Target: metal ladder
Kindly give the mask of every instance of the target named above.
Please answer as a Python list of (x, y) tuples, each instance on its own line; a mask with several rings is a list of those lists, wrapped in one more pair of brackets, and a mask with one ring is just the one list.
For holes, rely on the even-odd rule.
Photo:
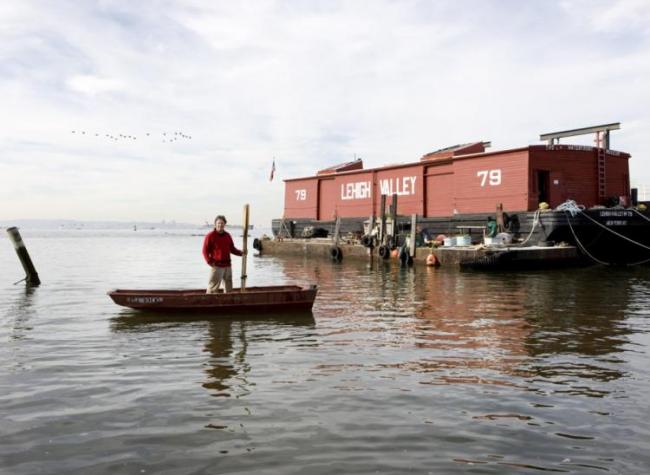
[(599, 199), (604, 200), (606, 197), (606, 157), (605, 148), (601, 147), (597, 147), (597, 152), (598, 179), (598, 193)]

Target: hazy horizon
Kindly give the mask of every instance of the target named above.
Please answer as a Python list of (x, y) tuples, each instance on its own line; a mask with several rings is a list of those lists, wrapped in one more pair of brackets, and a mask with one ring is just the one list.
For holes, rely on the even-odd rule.
[[(153, 221), (135, 220), (83, 220), (61, 219), (50, 219), (31, 218), (27, 219), (0, 219), (0, 228), (12, 227), (12, 226), (29, 228), (41, 226), (54, 227), (67, 227), (82, 226), (92, 228), (101, 228), (109, 226), (119, 227), (144, 226), (153, 226), (163, 228), (176, 228), (195, 227), (201, 229), (213, 226), (210, 222), (197, 223), (179, 222), (172, 220)], [(271, 221), (267, 223), (249, 223), (256, 228), (271, 228)], [(241, 228), (242, 224), (238, 221), (229, 221), (226, 228)]]

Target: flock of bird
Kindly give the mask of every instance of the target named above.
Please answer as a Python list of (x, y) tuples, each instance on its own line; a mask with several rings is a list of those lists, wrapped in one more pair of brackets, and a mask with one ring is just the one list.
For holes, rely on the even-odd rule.
[[(120, 134), (115, 135), (106, 133), (106, 134), (88, 132), (81, 130), (83, 131), (72, 130), (71, 133), (75, 134), (106, 138), (106, 139), (115, 141), (122, 140), (137, 140), (138, 137), (134, 135)], [(179, 131), (173, 132), (162, 132), (161, 137), (161, 141), (164, 143), (171, 143), (180, 140), (191, 140), (193, 136), (191, 136)], [(156, 138), (151, 133), (147, 132), (144, 137)]]

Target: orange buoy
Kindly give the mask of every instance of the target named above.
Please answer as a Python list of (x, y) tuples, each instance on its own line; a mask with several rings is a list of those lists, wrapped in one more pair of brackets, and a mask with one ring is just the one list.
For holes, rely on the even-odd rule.
[(399, 250), (397, 249), (395, 249), (391, 251), (391, 257), (393, 258), (397, 258), (399, 254)]
[(439, 262), (435, 254), (432, 253), (428, 255), (426, 259), (426, 265), (429, 266), (438, 266), (439, 264)]
[(441, 242), (445, 241), (444, 240), (447, 236), (443, 234), (439, 234), (435, 239), (435, 241)]

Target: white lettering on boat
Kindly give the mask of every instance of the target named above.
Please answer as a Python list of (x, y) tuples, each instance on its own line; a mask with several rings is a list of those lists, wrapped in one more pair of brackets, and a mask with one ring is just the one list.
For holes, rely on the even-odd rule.
[(606, 220), (605, 223), (606, 226), (624, 226), (628, 225), (628, 221), (622, 220)]
[(415, 195), (417, 191), (415, 185), (417, 176), (405, 176), (401, 177), (384, 179), (379, 181), (382, 195), (388, 195), (397, 194), (398, 196), (407, 195)]
[(343, 200), (366, 199), (371, 197), (371, 181), (365, 181), (363, 182), (358, 182), (343, 184), (341, 184), (341, 199)]
[(585, 151), (593, 151), (594, 147), (578, 145), (547, 145), (546, 148), (548, 150), (564, 150)]
[(129, 303), (146, 304), (154, 304), (161, 303), (164, 301), (163, 297), (127, 297), (127, 302)]
[(632, 211), (626, 210), (604, 210), (599, 212), (599, 216), (602, 217), (633, 217), (634, 215)]

